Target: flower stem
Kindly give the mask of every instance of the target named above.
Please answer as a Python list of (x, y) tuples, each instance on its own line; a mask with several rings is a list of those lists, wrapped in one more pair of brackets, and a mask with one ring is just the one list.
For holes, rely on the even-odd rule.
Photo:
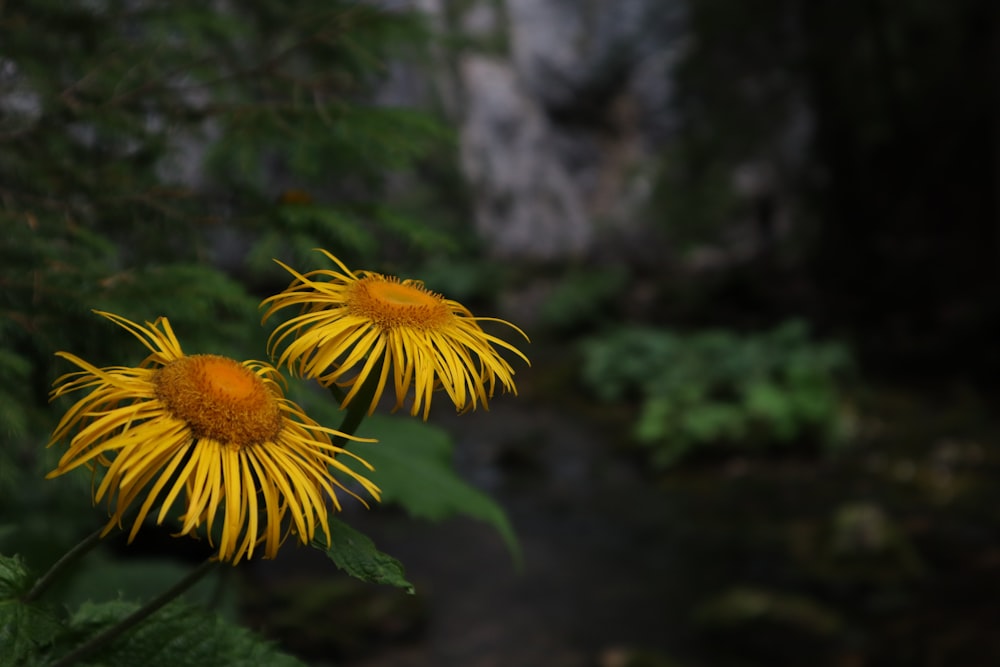
[[(381, 368), (383, 362), (379, 362), (367, 376), (358, 392), (352, 399), (346, 408), (347, 413), (339, 426), (338, 431), (352, 436), (367, 415), (373, 397), (378, 385)], [(342, 406), (346, 395), (337, 385), (331, 383), (328, 388)], [(343, 446), (345, 438), (334, 438), (334, 445)]]
[[(346, 408), (347, 412), (338, 429), (342, 433), (349, 435), (353, 435), (364, 419), (367, 413), (368, 405), (366, 402), (355, 400)], [(347, 439), (342, 437), (333, 438), (333, 444), (337, 446), (342, 446)]]
[(23, 603), (29, 603), (40, 597), (63, 571), (88, 552), (99, 542), (103, 528), (93, 532), (73, 547), (51, 566), (47, 572), (35, 582), (33, 586), (22, 598)]
[(127, 617), (85, 642), (53, 664), (52, 667), (68, 667), (91, 656), (98, 651), (141, 622), (180, 595), (202, 578), (216, 565), (218, 561), (208, 559), (169, 589)]

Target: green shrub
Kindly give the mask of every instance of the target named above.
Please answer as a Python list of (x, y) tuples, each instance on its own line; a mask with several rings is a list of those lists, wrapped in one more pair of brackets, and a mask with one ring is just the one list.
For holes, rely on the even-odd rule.
[(805, 323), (792, 320), (768, 332), (744, 336), (720, 329), (685, 335), (653, 328), (625, 327), (583, 342), (583, 380), (604, 401), (637, 400), (641, 406), (632, 432), (637, 441), (652, 448), (652, 462), (659, 467), (669, 466), (693, 449), (719, 445), (751, 449), (796, 443), (811, 438), (828, 445), (838, 441), (843, 430), (840, 383), (851, 366), (850, 354), (842, 344), (811, 342)]

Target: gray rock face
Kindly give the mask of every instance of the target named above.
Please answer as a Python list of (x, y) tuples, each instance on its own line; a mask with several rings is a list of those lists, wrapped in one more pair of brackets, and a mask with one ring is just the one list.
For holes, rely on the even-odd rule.
[(510, 66), (496, 59), (473, 56), (463, 59), (460, 71), (467, 96), (461, 135), (462, 162), (467, 176), (475, 191), (476, 225), (498, 254), (547, 258), (582, 254), (592, 244), (593, 230), (579, 184), (574, 179), (565, 161), (555, 129), (536, 100), (530, 96)]
[(649, 190), (649, 159), (668, 136), (672, 64), (680, 53), (683, 17), (682, 0), (485, 0), (467, 3), (459, 15), (445, 0), (422, 0), (419, 5), (451, 33), (473, 40), (473, 45), (448, 54), (452, 76), (444, 92), (460, 126), (462, 164), (474, 192), (476, 226), (496, 255), (545, 260), (557, 260), (589, 256), (606, 243), (636, 233), (635, 214)]

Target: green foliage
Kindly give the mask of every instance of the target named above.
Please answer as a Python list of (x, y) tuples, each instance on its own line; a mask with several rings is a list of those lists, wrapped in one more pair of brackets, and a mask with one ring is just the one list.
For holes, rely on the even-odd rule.
[(27, 591), (31, 581), (30, 574), (22, 560), (18, 556), (10, 557), (0, 555), (0, 595), (5, 599), (21, 595)]
[(412, 584), (405, 579), (402, 565), (398, 560), (377, 550), (371, 539), (337, 519), (331, 518), (329, 522), (331, 537), (330, 544), (325, 544), (325, 536), (318, 536), (313, 542), (313, 546), (324, 551), (331, 560), (344, 572), (362, 581), (373, 583), (390, 585), (405, 589), (409, 594), (414, 592)]
[(0, 666), (30, 664), (31, 659), (40, 651), (55, 641), (63, 627), (53, 612), (37, 606), (26, 604), (16, 598), (0, 599)]
[(654, 463), (660, 467), (671, 465), (693, 448), (720, 445), (755, 447), (789, 444), (811, 436), (832, 444), (842, 428), (840, 380), (851, 364), (847, 350), (839, 344), (811, 342), (805, 324), (793, 320), (767, 333), (743, 336), (722, 330), (685, 335), (650, 328), (625, 328), (583, 342), (583, 380), (606, 402), (637, 398), (642, 406), (633, 431), (636, 439), (652, 448)]
[[(180, 602), (169, 605), (82, 664), (106, 667), (143, 665), (173, 667), (213, 664), (228, 665), (302, 665), (299, 661), (281, 653), (245, 629), (233, 625), (216, 615)], [(24, 602), (22, 598), (34, 580), (19, 557), (0, 556), (0, 665), (45, 665), (67, 653), (78, 645), (125, 618), (139, 608), (138, 604), (120, 599), (101, 603), (83, 602), (68, 615), (58, 613), (41, 604)]]
[[(177, 602), (169, 605), (83, 664), (106, 667), (133, 667), (138, 664), (153, 667), (174, 667), (208, 665), (254, 666), (271, 665), (278, 667), (302, 667), (302, 662), (281, 652), (246, 629), (229, 623), (220, 617), (196, 607)], [(82, 641), (113, 625), (138, 609), (139, 605), (122, 601), (101, 603), (84, 603), (70, 617), (67, 629), (67, 639)]]
[(452, 258), (438, 255), (421, 266), (417, 275), (424, 281), (427, 288), (467, 305), (478, 300), (487, 300), (495, 298), (498, 286), (505, 283), (502, 277), (506, 267), (500, 263), (472, 255)]
[(29, 589), (32, 580), (24, 563), (16, 556), (12, 558), (0, 555), (0, 665), (12, 665), (21, 664), (43, 647), (52, 643), (60, 631), (61, 625), (57, 617), (49, 611), (38, 606), (25, 603), (19, 597)]
[(520, 550), (516, 536), (503, 509), (484, 493), (470, 485), (456, 474), (452, 459), (453, 444), (448, 434), (439, 428), (411, 418), (387, 417), (376, 415), (365, 420), (358, 434), (379, 439), (378, 443), (351, 443), (351, 450), (373, 465), (374, 472), (363, 470), (359, 464), (353, 464), (358, 471), (364, 473), (383, 490), (383, 502), (400, 504), (412, 517), (436, 521), (461, 515), (485, 521), (498, 531), (516, 561), (520, 562)]
[(540, 306), (538, 311), (539, 325), (551, 329), (564, 330), (579, 326), (592, 325), (606, 320), (613, 301), (624, 289), (628, 279), (627, 271), (618, 265), (604, 268), (590, 267), (570, 270), (554, 284), (552, 290)]
[(315, 203), (290, 204), (277, 211), (284, 224), (282, 229), (266, 230), (248, 257), (249, 265), (256, 270), (275, 270), (273, 258), (290, 252), (293, 257), (312, 260), (308, 264), (316, 263), (314, 250), (319, 246), (319, 238), (336, 239), (334, 246), (359, 255), (367, 256), (375, 252), (378, 243), (376, 237), (365, 225), (363, 220), (338, 208)]
[[(25, 435), (29, 427), (29, 417), (21, 408), (17, 388), (25, 386), (28, 382), (31, 369), (31, 365), (28, 360), (12, 351), (0, 348), (0, 426), (3, 430), (0, 437), (21, 436)], [(0, 473), (0, 490), (4, 482), (3, 472)], [(0, 471), (6, 467), (0, 464)]]
[[(397, 211), (389, 202), (390, 182), (432, 157), (447, 163), (453, 156), (450, 131), (429, 114), (411, 109), (377, 107), (364, 102), (387, 73), (385, 58), (405, 55), (410, 62), (419, 60), (426, 31), (418, 15), (345, 0), (266, 1), (218, 8), (193, 0), (134, 4), (19, 0), (3, 4), (4, 67), (0, 75), (0, 343), (0, 379), (5, 387), (19, 387), (0, 401), (0, 434), (29, 435), (52, 428), (37, 419), (52, 380), (64, 370), (54, 363), (53, 352), (68, 349), (97, 363), (121, 362), (92, 308), (107, 308), (139, 321), (167, 315), (192, 345), (259, 358), (259, 330), (255, 323), (256, 300), (247, 293), (286, 277), (269, 260), (327, 247), (368, 260), (394, 246), (388, 239), (402, 238), (399, 250), (446, 248), (421, 210)], [(282, 194), (291, 191), (305, 192), (312, 205), (299, 210)]]
[[(333, 206), (308, 200), (285, 204), (275, 213), (283, 224), (272, 229), (263, 230), (257, 242), (247, 255), (247, 268), (264, 275), (273, 275), (282, 281), (287, 279), (287, 274), (275, 265), (274, 258), (278, 256), (290, 256), (295, 264), (303, 266), (327, 265), (314, 251), (319, 247), (337, 248), (339, 257), (373, 258), (393, 243), (419, 252), (436, 253), (458, 250), (452, 236), (431, 227), (422, 226), (419, 221), (390, 207), (379, 205), (366, 206), (363, 210), (350, 211), (341, 205)], [(351, 268), (359, 268), (352, 263)]]
[(0, 600), (0, 665), (4, 666), (25, 665), (39, 650), (53, 642), (62, 627), (59, 622), (51, 613), (33, 606), (25, 604), (16, 599)]

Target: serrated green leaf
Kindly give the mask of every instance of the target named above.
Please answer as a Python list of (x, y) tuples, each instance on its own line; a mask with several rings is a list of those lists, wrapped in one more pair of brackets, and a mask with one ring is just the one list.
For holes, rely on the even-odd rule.
[(15, 597), (27, 590), (31, 582), (31, 576), (22, 559), (16, 555), (12, 557), (0, 555), (0, 599)]
[(0, 665), (12, 665), (23, 664), (41, 646), (51, 643), (62, 629), (62, 625), (53, 613), (42, 607), (24, 603), (19, 596), (28, 589), (31, 582), (31, 576), (20, 557), (0, 556)]
[(70, 627), (76, 630), (86, 630), (91, 633), (95, 633), (117, 622), (138, 609), (140, 605), (136, 602), (122, 599), (97, 603), (90, 601), (83, 602), (72, 615), (69, 622)]
[(54, 614), (44, 608), (26, 604), (15, 598), (0, 601), (0, 666), (24, 664), (29, 657), (41, 647), (51, 643), (58, 635), (62, 629), (62, 625)]
[[(90, 658), (86, 664), (104, 667), (176, 667), (210, 665), (225, 665), (229, 667), (256, 667), (261, 664), (276, 667), (304, 667), (299, 660), (280, 651), (245, 628), (229, 623), (219, 616), (181, 602), (173, 602)], [(74, 613), (69, 626), (78, 636), (79, 643), (123, 619), (140, 607), (135, 603), (118, 600), (99, 604), (85, 603)]]
[(371, 539), (338, 519), (330, 517), (328, 525), (330, 530), (331, 544), (326, 545), (324, 535), (317, 535), (311, 545), (321, 550), (344, 572), (358, 579), (369, 583), (386, 584), (401, 588), (412, 594), (414, 590), (412, 584), (405, 579), (403, 567), (398, 560), (378, 550)]
[(376, 471), (371, 472), (356, 464), (358, 472), (366, 475), (381, 487), (383, 502), (397, 502), (412, 516), (436, 521), (455, 516), (463, 515), (487, 522), (499, 532), (515, 561), (520, 564), (520, 548), (515, 533), (503, 509), (487, 495), (458, 476), (454, 468), (452, 456), (453, 445), (449, 435), (444, 430), (416, 419), (375, 415), (366, 419), (359, 430), (359, 435), (377, 438), (378, 443), (351, 443), (351, 450), (373, 465)]

